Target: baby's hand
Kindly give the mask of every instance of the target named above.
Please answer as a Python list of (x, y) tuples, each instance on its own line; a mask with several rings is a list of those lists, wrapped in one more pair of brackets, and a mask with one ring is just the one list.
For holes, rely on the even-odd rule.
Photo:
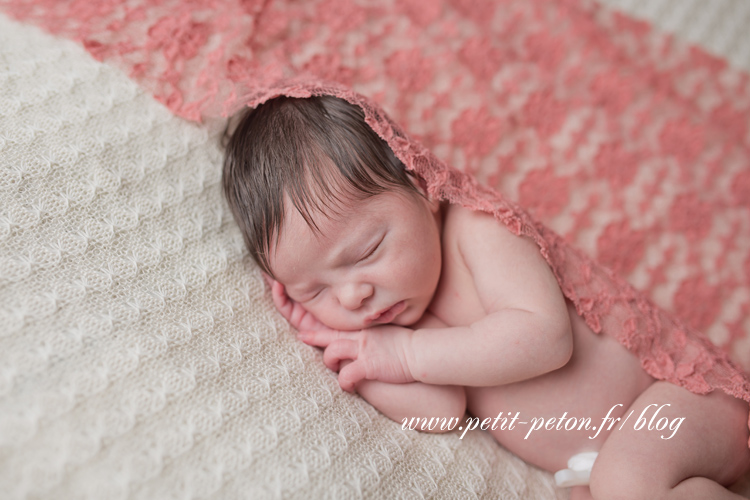
[(324, 362), (329, 369), (339, 372), (338, 382), (341, 388), (349, 392), (353, 391), (357, 383), (363, 380), (377, 380), (383, 382), (401, 384), (415, 381), (408, 366), (406, 355), (413, 330), (395, 325), (384, 325), (353, 332), (344, 332), (326, 328), (322, 329), (301, 330), (297, 337), (307, 344), (324, 348)]
[(328, 328), (298, 303), (289, 298), (285, 291), (284, 285), (273, 279), (264, 272), (263, 276), (271, 288), (273, 303), (282, 315), (292, 326), (298, 330), (316, 330)]

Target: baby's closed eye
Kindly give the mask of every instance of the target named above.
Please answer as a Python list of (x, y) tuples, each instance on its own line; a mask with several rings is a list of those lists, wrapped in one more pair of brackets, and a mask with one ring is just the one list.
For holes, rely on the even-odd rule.
[(308, 292), (306, 292), (303, 296), (302, 302), (309, 302), (315, 299), (320, 296), (323, 290), (323, 287), (321, 287)]
[(380, 247), (382, 242), (384, 238), (381, 238), (376, 245), (371, 248), (372, 249), (367, 250), (365, 255), (361, 258), (360, 258), (358, 262), (363, 262), (368, 260), (373, 256)]
[(319, 296), (324, 287), (316, 286), (314, 287), (307, 287), (299, 289), (293, 290), (287, 289), (287, 293), (289, 298), (299, 303), (309, 302)]

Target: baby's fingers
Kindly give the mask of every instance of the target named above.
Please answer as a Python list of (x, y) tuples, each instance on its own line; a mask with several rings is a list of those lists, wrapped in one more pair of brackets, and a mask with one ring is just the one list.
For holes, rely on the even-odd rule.
[(295, 328), (300, 329), (305, 329), (305, 325), (312, 323), (308, 318), (310, 315), (308, 311), (303, 307), (290, 299), (287, 299), (291, 305), (291, 310), (290, 315), (287, 319)]
[(264, 279), (269, 286), (269, 287), (273, 287), (273, 285), (275, 281), (270, 275), (264, 272), (261, 272), (262, 275)]
[(272, 292), (272, 296), (275, 300), (276, 297), (277, 291), (277, 285), (280, 285), (280, 283), (266, 273), (262, 273), (262, 275)]
[(340, 339), (330, 343), (324, 352), (324, 362), (327, 367), (333, 371), (339, 371), (341, 360), (356, 360), (359, 348), (357, 341), (346, 339)]
[(338, 378), (339, 385), (344, 390), (348, 392), (354, 392), (356, 384), (365, 379), (366, 375), (363, 363), (355, 361), (347, 364), (341, 368)]
[(271, 285), (272, 299), (276, 307), (288, 321), (292, 311), (292, 304), (285, 291), (284, 285), (274, 280)]
[(352, 339), (351, 334), (347, 334), (339, 331), (328, 329), (321, 329), (319, 330), (300, 330), (297, 336), (299, 340), (309, 345), (325, 348), (335, 341), (341, 339)]

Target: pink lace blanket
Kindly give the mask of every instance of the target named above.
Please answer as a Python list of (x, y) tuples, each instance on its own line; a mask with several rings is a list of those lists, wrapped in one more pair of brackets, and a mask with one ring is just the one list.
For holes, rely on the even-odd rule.
[(750, 369), (750, 82), (747, 75), (728, 67), (723, 61), (650, 30), (649, 26), (608, 10), (589, 0), (396, 1), (314, 0), (119, 0), (95, 1), (19, 0), (0, 4), (6, 14), (80, 41), (94, 56), (117, 64), (178, 115), (194, 120), (227, 115), (277, 95), (334, 94), (363, 107), (369, 122), (407, 165), (424, 177), (433, 193), (471, 208), (491, 212), (515, 232), (535, 239), (563, 288), (593, 330), (613, 335), (640, 358), (647, 373), (703, 394), (717, 388), (750, 402), (750, 383), (736, 363)]

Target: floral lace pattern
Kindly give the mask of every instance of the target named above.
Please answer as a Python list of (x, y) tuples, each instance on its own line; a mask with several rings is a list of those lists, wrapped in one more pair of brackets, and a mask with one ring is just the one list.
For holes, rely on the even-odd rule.
[(127, 0), (103, 2), (22, 0), (2, 4), (3, 12), (81, 42), (97, 59), (115, 62), (176, 114), (192, 120), (231, 113), (277, 95), (335, 94), (363, 107), (370, 123), (403, 161), (426, 179), (431, 191), (453, 202), (492, 213), (515, 232), (535, 239), (566, 293), (592, 328), (614, 336), (638, 356), (649, 374), (702, 393), (718, 388), (750, 402), (750, 382), (728, 357), (750, 368), (750, 133), (750, 87), (747, 75), (728, 67), (724, 61), (650, 30), (648, 25), (603, 8), (589, 0), (420, 1), (383, 2), (346, 0)]

